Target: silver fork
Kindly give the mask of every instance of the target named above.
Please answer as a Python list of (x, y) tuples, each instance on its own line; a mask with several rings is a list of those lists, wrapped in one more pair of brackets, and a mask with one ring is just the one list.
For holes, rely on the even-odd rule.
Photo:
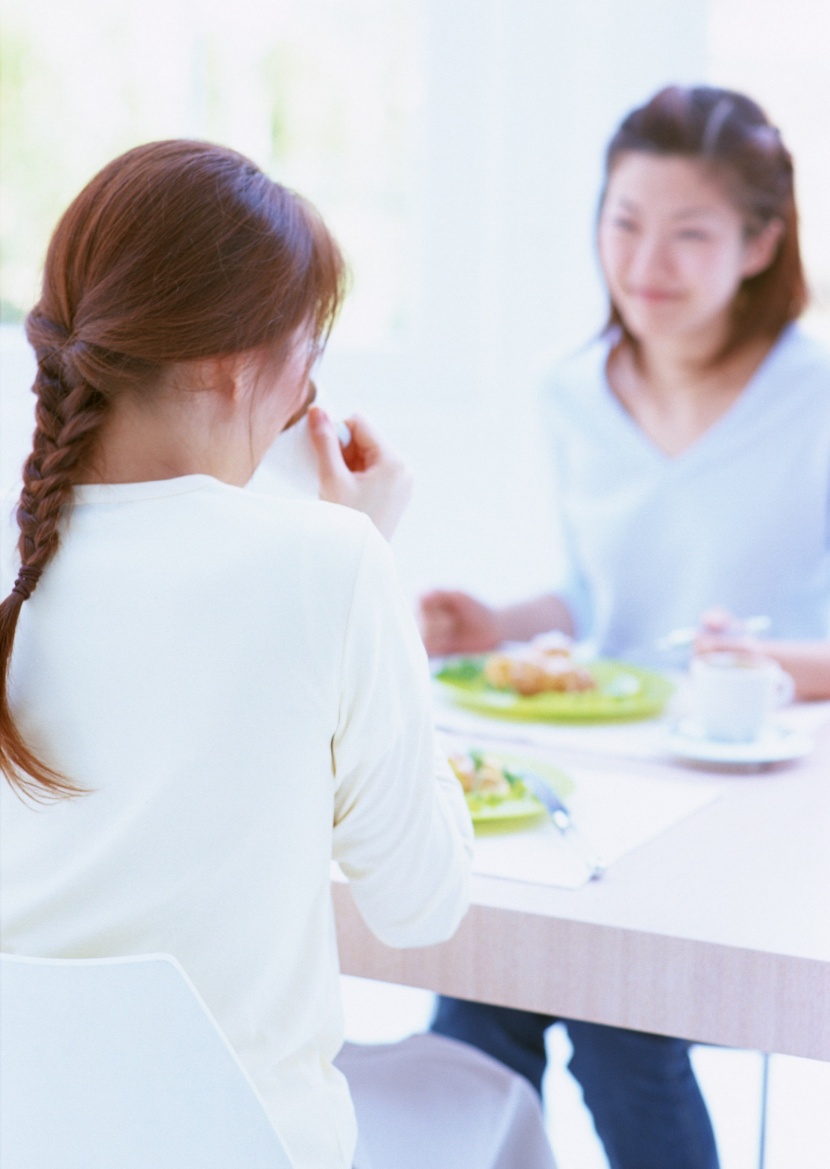
[(533, 795), (541, 802), (548, 812), (552, 822), (559, 832), (572, 846), (587, 866), (590, 880), (599, 879), (605, 873), (607, 866), (593, 851), (585, 840), (582, 834), (574, 824), (570, 811), (565, 804), (541, 776), (532, 772), (521, 771), (515, 773)]

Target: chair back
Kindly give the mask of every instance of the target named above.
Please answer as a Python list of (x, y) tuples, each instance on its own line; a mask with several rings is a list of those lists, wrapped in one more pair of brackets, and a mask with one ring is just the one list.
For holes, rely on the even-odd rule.
[(0, 955), (0, 1164), (5, 1169), (291, 1169), (291, 1161), (240, 1063), (179, 965), (167, 955), (87, 960), (36, 959)]

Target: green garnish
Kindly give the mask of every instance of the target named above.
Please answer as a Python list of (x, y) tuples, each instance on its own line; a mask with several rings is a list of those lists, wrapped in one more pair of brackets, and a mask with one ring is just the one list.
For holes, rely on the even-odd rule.
[(481, 659), (477, 658), (460, 658), (444, 666), (437, 672), (436, 678), (461, 683), (468, 683), (478, 681), (481, 677), (482, 672)]

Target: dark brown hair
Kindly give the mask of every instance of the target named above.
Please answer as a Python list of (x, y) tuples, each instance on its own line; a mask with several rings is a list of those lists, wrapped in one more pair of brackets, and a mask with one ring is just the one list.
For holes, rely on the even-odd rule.
[(313, 208), (234, 151), (198, 141), (170, 140), (139, 146), (111, 162), (80, 193), (59, 221), (47, 252), (41, 299), (26, 319), (26, 332), (37, 358), (35, 430), (32, 449), (23, 469), (23, 486), (18, 507), (20, 570), (11, 594), (0, 604), (0, 768), (17, 791), (43, 801), (83, 790), (38, 757), (24, 740), (12, 716), (9, 699), (9, 675), (14, 636), (21, 608), (55, 553), (74, 492), (94, 456), (98, 432), (114, 397), (125, 392), (150, 393), (167, 368), (182, 362), (251, 351), (280, 363), (297, 328), (308, 321), (318, 345), (324, 343), (344, 293), (344, 264), (337, 246)]
[[(757, 233), (773, 220), (780, 220), (784, 229), (774, 260), (765, 270), (744, 280), (734, 301), (731, 331), (719, 361), (756, 337), (776, 338), (786, 324), (800, 315), (808, 299), (799, 246), (792, 159), (778, 132), (755, 101), (739, 93), (719, 88), (669, 86), (626, 116), (608, 145), (605, 165), (606, 187), (614, 167), (623, 155), (634, 152), (693, 159), (705, 165), (743, 216), (747, 235)], [(606, 330), (618, 329), (635, 345), (613, 300)]]

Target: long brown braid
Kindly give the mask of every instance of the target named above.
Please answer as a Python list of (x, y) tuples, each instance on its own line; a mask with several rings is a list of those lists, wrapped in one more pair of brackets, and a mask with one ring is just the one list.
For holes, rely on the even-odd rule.
[(344, 293), (345, 269), (339, 249), (315, 211), (298, 196), (272, 181), (247, 159), (233, 151), (202, 142), (172, 140), (138, 147), (112, 162), (91, 181), (64, 214), (52, 238), (45, 263), (42, 297), (25, 322), (27, 335), (37, 357), (35, 430), (18, 507), (20, 569), (10, 595), (0, 605), (0, 769), (18, 793), (43, 802), (84, 792), (84, 787), (41, 758), (26, 742), (14, 720), (10, 703), (12, 651), (19, 615), (57, 551), (77, 486), (95, 457), (100, 430), (113, 401), (124, 392), (150, 397), (164, 370), (178, 363), (234, 353), (259, 353), (275, 370), (298, 326), (309, 323), (318, 342), (325, 340)]
[(39, 761), (25, 742), (10, 715), (6, 694), (11, 655), (5, 655), (5, 638), (13, 639), (23, 602), (31, 596), (43, 572), (59, 547), (61, 522), (69, 507), (79, 471), (88, 463), (107, 405), (107, 397), (86, 380), (77, 365), (83, 342), (71, 341), (68, 331), (45, 316), (38, 305), (27, 319), (27, 334), (39, 361), (33, 390), (37, 398), (32, 451), (23, 466), (23, 485), (16, 515), (20, 533), (18, 544), (21, 565), (12, 592), (0, 607), (0, 624), (3, 640), (2, 651), (6, 666), (0, 684), (0, 763), (22, 792), (38, 800), (78, 794), (82, 790), (50, 766)]

